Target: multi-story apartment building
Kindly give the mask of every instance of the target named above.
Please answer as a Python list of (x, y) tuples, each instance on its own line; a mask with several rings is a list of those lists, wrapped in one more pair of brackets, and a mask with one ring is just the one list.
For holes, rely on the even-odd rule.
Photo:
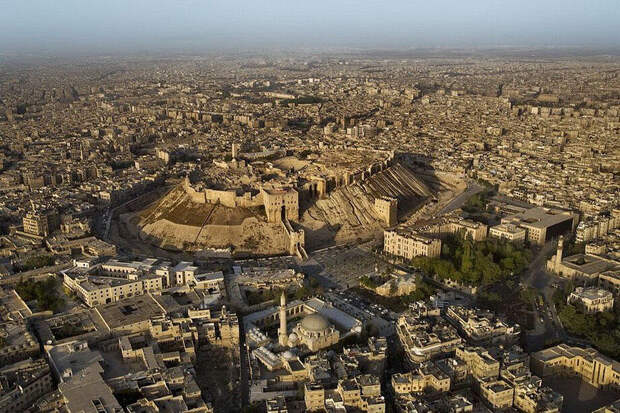
[(467, 308), (459, 306), (450, 306), (446, 312), (446, 317), (467, 339), (472, 344), (476, 345), (504, 343), (512, 343), (518, 339), (520, 332), (520, 325), (510, 325), (497, 317), (492, 313), (473, 308)]
[(514, 388), (501, 379), (493, 379), (480, 382), (479, 394), (482, 398), (494, 411), (497, 410), (510, 408), (513, 404), (514, 392)]
[(323, 410), (325, 405), (325, 390), (322, 384), (316, 383), (304, 383), (304, 398), (306, 410), (310, 411)]
[(29, 359), (10, 365), (3, 367), (0, 371), (0, 381), (2, 385), (0, 388), (0, 413), (11, 413), (21, 411), (25, 411), (39, 398), (53, 390), (53, 381), (49, 366), (46, 361), (42, 359), (34, 360)]
[(604, 356), (592, 348), (587, 348), (571, 347), (565, 344), (560, 344), (555, 346), (532, 354), (531, 359), (531, 367), (533, 372), (542, 378), (555, 374), (565, 374), (577, 376), (596, 387), (599, 387), (620, 389), (620, 365), (616, 362)]
[(22, 220), (23, 228), (24, 232), (30, 234), (40, 236), (47, 236), (60, 228), (60, 217), (56, 211), (50, 210), (51, 211), (34, 212), (30, 212), (25, 215)]
[(114, 302), (130, 297), (144, 294), (146, 290), (161, 290), (161, 279), (156, 278), (143, 280), (131, 280), (109, 277), (99, 277), (75, 276), (69, 273), (64, 273), (64, 285), (74, 291), (84, 303), (91, 307)]
[(523, 228), (512, 224), (499, 224), (494, 226), (489, 229), (489, 237), (497, 239), (503, 239), (515, 243), (523, 242), (525, 240), (527, 231)]
[(616, 271), (606, 271), (598, 274), (598, 282), (599, 286), (608, 290), (612, 292), (616, 296), (620, 294), (620, 272)]
[(35, 337), (26, 327), (25, 322), (15, 322), (10, 321), (4, 322), (0, 329), (0, 333), (4, 339), (4, 344), (0, 349), (0, 365), (6, 365), (32, 357), (36, 357), (40, 352), (39, 343)]
[(384, 252), (389, 254), (407, 259), (411, 259), (416, 256), (439, 257), (441, 253), (441, 240), (427, 237), (411, 231), (397, 230), (384, 231)]
[(560, 412), (563, 404), (563, 396), (550, 388), (542, 385), (542, 380), (534, 376), (528, 380), (515, 386), (514, 391), (514, 398), (513, 405), (522, 412), (527, 413), (553, 413)]
[(385, 413), (385, 400), (381, 394), (380, 382), (378, 377), (371, 375), (362, 375), (357, 377), (338, 381), (337, 391), (342, 399), (344, 406), (356, 408), (368, 413)]
[(279, 396), (274, 399), (265, 401), (265, 405), (266, 409), (265, 408), (266, 413), (288, 413), (288, 409), (287, 407), (285, 398), (283, 396)]
[(453, 352), (462, 341), (455, 328), (450, 325), (442, 319), (438, 317), (420, 318), (407, 314), (403, 314), (398, 318), (396, 329), (398, 337), (407, 357), (407, 361), (411, 364), (419, 363), (425, 361)]
[(576, 229), (576, 242), (587, 242), (604, 236), (620, 226), (620, 209), (614, 209), (610, 215), (598, 215), (594, 217), (589, 217), (582, 220), (578, 225)]
[(186, 285), (216, 293), (223, 291), (223, 275), (222, 271), (197, 274), (198, 267), (194, 266), (187, 262), (181, 262), (172, 268), (169, 262), (161, 262), (154, 258), (148, 258), (141, 261), (126, 262), (113, 259), (91, 268), (86, 272), (81, 268), (64, 271), (64, 284), (73, 291), (90, 307), (118, 301), (125, 298), (150, 293), (156, 293), (170, 287)]
[(402, 394), (417, 393), (422, 393), (429, 390), (433, 392), (441, 393), (450, 391), (451, 380), (449, 376), (439, 369), (436, 365), (431, 362), (425, 362), (420, 365), (415, 372), (401, 373), (392, 375), (391, 382), (394, 393), (398, 395)]
[(594, 313), (606, 311), (613, 309), (614, 302), (614, 298), (612, 293), (606, 290), (594, 287), (587, 288), (577, 287), (569, 296), (567, 300), (569, 304), (576, 304), (582, 308), (588, 313)]
[(470, 238), (474, 241), (482, 241), (487, 238), (488, 227), (483, 223), (467, 219), (459, 218), (454, 218), (449, 219), (450, 231), (452, 233), (457, 233), (462, 232), (464, 236)]
[(478, 379), (489, 378), (498, 378), (500, 371), (500, 363), (491, 356), (488, 351), (481, 347), (460, 347), (456, 349), (456, 358), (464, 361), (467, 365), (470, 373), (473, 377)]

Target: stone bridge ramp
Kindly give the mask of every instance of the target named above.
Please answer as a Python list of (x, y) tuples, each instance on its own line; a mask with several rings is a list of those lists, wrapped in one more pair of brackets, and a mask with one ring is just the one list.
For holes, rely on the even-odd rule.
[(364, 188), (364, 191), (374, 199), (383, 196), (388, 196), (397, 198), (401, 201), (406, 201), (412, 199), (424, 198), (432, 195), (431, 191), (427, 187), (411, 170), (400, 164), (395, 165), (375, 174), (358, 184)]
[(379, 197), (386, 196), (398, 198), (400, 211), (417, 206), (432, 194), (423, 182), (418, 179), (412, 171), (399, 164), (397, 164), (375, 174), (363, 181), (337, 189), (330, 194), (328, 198), (317, 201), (315, 206), (310, 208), (309, 214), (333, 226), (342, 226), (354, 228), (359, 227), (373, 228), (379, 224), (380, 218), (374, 210), (374, 200)]

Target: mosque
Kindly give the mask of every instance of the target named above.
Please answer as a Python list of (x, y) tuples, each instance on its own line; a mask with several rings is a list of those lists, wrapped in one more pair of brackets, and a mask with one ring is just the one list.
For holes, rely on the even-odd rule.
[(318, 313), (309, 314), (304, 317), (300, 323), (294, 328), (292, 333), (288, 335), (287, 328), (286, 305), (286, 295), (282, 293), (279, 314), (280, 322), (279, 335), (279, 345), (284, 346), (295, 347), (301, 345), (306, 345), (310, 351), (317, 351), (331, 346), (337, 343), (340, 338), (340, 334), (334, 325), (330, 324), (327, 319)]
[[(355, 317), (333, 306), (328, 302), (315, 297), (304, 302), (298, 300), (288, 303), (284, 292), (280, 299), (280, 305), (244, 317), (247, 331), (253, 331), (249, 338), (250, 344), (256, 347), (265, 346), (270, 339), (265, 335), (257, 332), (261, 328), (271, 326), (278, 323), (278, 335), (277, 346), (281, 349), (290, 349), (306, 347), (312, 353), (339, 343), (340, 339), (352, 334), (359, 334), (362, 329), (362, 322)], [(294, 326), (289, 329), (289, 320), (298, 320)]]

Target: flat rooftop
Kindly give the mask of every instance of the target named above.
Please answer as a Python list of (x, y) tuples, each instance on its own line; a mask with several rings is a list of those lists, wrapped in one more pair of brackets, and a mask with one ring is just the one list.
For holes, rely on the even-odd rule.
[(605, 298), (613, 298), (612, 293), (606, 290), (598, 288), (592, 287), (594, 288), (578, 288), (572, 293), (582, 298), (593, 300)]
[(563, 222), (570, 219), (572, 220), (575, 216), (573, 212), (556, 209), (553, 209), (541, 207), (534, 207), (536, 208), (531, 208), (519, 213), (506, 217), (505, 220), (510, 221), (518, 221), (520, 225), (538, 228), (547, 228)]
[(350, 331), (355, 327), (361, 325), (361, 321), (339, 309), (332, 306), (316, 297), (313, 297), (306, 302), (305, 305), (315, 312), (320, 314), (335, 324), (340, 328)]
[(522, 232), (525, 232), (525, 229), (517, 226), (513, 224), (500, 224), (495, 226), (494, 226), (490, 229), (498, 230), (507, 233), (514, 234)]
[(594, 274), (603, 272), (612, 269), (620, 267), (620, 265), (614, 263), (597, 256), (585, 254), (577, 254), (566, 257), (562, 260), (562, 264), (568, 267), (586, 274)]
[(128, 298), (118, 302), (103, 305), (96, 308), (102, 318), (110, 329), (113, 329), (129, 325), (148, 320), (155, 317), (161, 316), (165, 314), (164, 310), (150, 294)]

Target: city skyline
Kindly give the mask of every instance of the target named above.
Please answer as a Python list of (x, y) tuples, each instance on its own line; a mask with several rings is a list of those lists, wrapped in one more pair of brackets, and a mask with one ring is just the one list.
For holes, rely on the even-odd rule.
[(607, 0), (335, 1), (37, 0), (14, 2), (0, 0), (0, 413), (429, 413), (433, 412), (616, 413), (620, 411), (620, 3)]

